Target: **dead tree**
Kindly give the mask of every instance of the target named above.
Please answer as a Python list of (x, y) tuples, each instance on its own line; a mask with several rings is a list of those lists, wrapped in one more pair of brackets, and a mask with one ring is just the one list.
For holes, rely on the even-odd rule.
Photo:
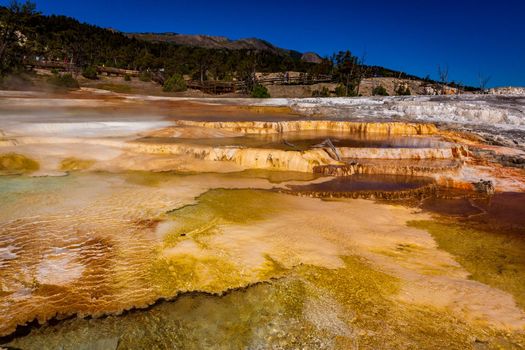
[(446, 65), (443, 67), (440, 66), (442, 65), (438, 65), (438, 74), (441, 85), (442, 94), (446, 93), (445, 92), (445, 88), (448, 82), (449, 73), (449, 69), (448, 65)]
[(360, 86), (362, 81), (368, 74), (369, 66), (368, 68), (365, 64), (367, 56), (367, 51), (365, 50), (357, 62), (357, 68), (358, 68), (356, 93), (359, 97), (360, 90)]
[(313, 147), (326, 148), (330, 149), (332, 151), (332, 155), (336, 160), (341, 161), (342, 157), (342, 155), (339, 150), (333, 143), (330, 138), (328, 138), (319, 144), (313, 146)]
[(489, 76), (485, 76), (480, 72), (478, 73), (479, 87), (481, 93), (486, 93), (486, 87), (491, 77)]
[(461, 81), (457, 83), (456, 84), (456, 94), (459, 95), (462, 93), (462, 88), (464, 85)]

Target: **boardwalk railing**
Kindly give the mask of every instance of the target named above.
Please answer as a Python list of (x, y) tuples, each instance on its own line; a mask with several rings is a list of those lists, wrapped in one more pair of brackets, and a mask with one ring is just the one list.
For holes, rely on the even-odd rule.
[(258, 78), (257, 82), (263, 85), (310, 85), (320, 83), (326, 83), (333, 82), (333, 76), (329, 75), (319, 75), (315, 76), (306, 74), (301, 74), (303, 75), (290, 77), (285, 75), (278, 77), (267, 77)]
[(210, 94), (214, 94), (233, 93), (238, 91), (242, 91), (246, 90), (246, 84), (241, 81), (187, 81), (187, 88), (199, 90)]
[[(309, 85), (321, 83), (329, 83), (334, 81), (334, 77), (330, 75), (313, 75), (306, 73), (301, 73), (298, 75), (289, 76), (288, 73), (283, 73), (278, 76), (256, 78), (252, 83), (264, 85)], [(232, 93), (247, 90), (247, 84), (243, 81), (225, 81), (207, 80), (205, 81), (191, 80), (186, 82), (189, 89), (196, 89), (211, 94), (215, 94)], [(56, 61), (41, 61), (28, 62), (26, 65), (32, 68), (55, 69), (65, 71), (80, 72), (80, 69), (71, 63)], [(137, 70), (124, 69), (112, 67), (98, 66), (96, 67), (98, 74), (104, 74), (109, 75), (138, 77), (141, 73)], [(152, 80), (162, 85), (164, 83), (165, 77), (162, 72), (152, 72)]]
[[(64, 71), (79, 71), (80, 68), (71, 63), (58, 61), (33, 61), (31, 62), (27, 62), (26, 65), (32, 68), (52, 69), (56, 69)], [(115, 75), (119, 76), (123, 76), (127, 75), (135, 77), (139, 76), (140, 71), (134, 70), (117, 68), (113, 67), (97, 66), (96, 69), (99, 74)]]
[(53, 69), (61, 70), (66, 71), (72, 71), (76, 70), (76, 68), (74, 64), (64, 62), (56, 61), (33, 61), (31, 62), (27, 62), (26, 65), (31, 68)]
[[(233, 93), (239, 91), (246, 91), (247, 87), (246, 83), (242, 81), (215, 81), (213, 80), (199, 81), (192, 80), (187, 82), (187, 87), (191, 89), (196, 89), (211, 94)], [(255, 79), (255, 84), (268, 85), (310, 85), (320, 83), (326, 83), (333, 82), (333, 76), (309, 76), (305, 74), (304, 76), (294, 77), (288, 77), (284, 76), (280, 77), (262, 78)]]
[(96, 68), (98, 73), (100, 74), (105, 73), (109, 76), (110, 75), (124, 76), (127, 75), (133, 77), (138, 77), (140, 72), (137, 70), (122, 69), (118, 68), (111, 67), (97, 66)]

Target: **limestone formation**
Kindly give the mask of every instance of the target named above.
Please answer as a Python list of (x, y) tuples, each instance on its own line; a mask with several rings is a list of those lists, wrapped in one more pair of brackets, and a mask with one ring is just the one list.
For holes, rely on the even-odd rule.
[(263, 134), (280, 133), (302, 131), (318, 131), (322, 130), (329, 131), (339, 131), (357, 134), (364, 133), (395, 135), (429, 135), (437, 133), (437, 129), (434, 124), (422, 123), (384, 122), (352, 122), (348, 121), (314, 120), (289, 121), (275, 122), (261, 122), (257, 121), (243, 122), (207, 122), (185, 121), (180, 120), (175, 123), (180, 126), (196, 126), (241, 132), (245, 134)]
[(525, 87), (514, 87), (510, 86), (508, 87), (502, 87), (492, 88), (488, 90), (489, 95), (490, 94), (497, 95), (515, 95), (524, 96), (525, 94)]
[[(28, 349), (96, 347), (150, 348), (156, 346), (209, 347), (234, 335), (237, 348), (324, 348), (415, 348), (422, 343), (434, 348), (469, 348), (477, 338), (491, 343), (487, 347), (519, 347), (523, 342), (525, 319), (521, 262), (525, 175), (519, 166), (523, 154), (516, 145), (490, 143), (466, 130), (404, 118), (411, 114), (508, 121), (521, 126), (521, 107), (512, 111), (494, 103), (508, 103), (493, 96), (487, 109), (475, 102), (465, 106), (465, 97), (390, 98), (272, 101), (228, 100), (229, 108), (216, 108), (226, 102), (206, 100), (206, 104), (163, 97), (110, 96), (106, 98), (39, 98), (10, 95), (3, 106), (24, 111), (15, 117), (1, 114), (0, 174), (0, 201), (0, 336), (11, 335), (7, 347)], [(288, 114), (263, 106), (284, 104), (316, 114), (316, 120)], [(338, 115), (318, 115), (322, 103), (330, 104)]]
[(329, 164), (339, 164), (339, 162), (329, 156), (329, 155), (324, 149), (313, 149), (305, 151), (286, 151), (271, 149), (207, 147), (198, 145), (176, 144), (155, 144), (135, 143), (129, 146), (133, 151), (150, 154), (179, 155), (186, 155), (201, 160), (215, 162), (232, 162), (246, 169), (267, 169), (288, 171), (309, 172), (313, 172), (314, 167)]

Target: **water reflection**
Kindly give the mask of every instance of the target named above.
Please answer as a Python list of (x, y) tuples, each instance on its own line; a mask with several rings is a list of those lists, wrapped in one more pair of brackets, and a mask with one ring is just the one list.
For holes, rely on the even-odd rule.
[(374, 148), (440, 148), (445, 147), (446, 143), (441, 141), (435, 137), (429, 137), (389, 135), (358, 133), (353, 133), (321, 130), (319, 131), (306, 131), (290, 132), (271, 134), (249, 135), (234, 137), (213, 137), (196, 139), (194, 138), (172, 137), (146, 137), (139, 139), (140, 142), (151, 143), (183, 143), (203, 145), (213, 147), (240, 147), (263, 148), (290, 150), (306, 150), (321, 144), (328, 139), (337, 147)]

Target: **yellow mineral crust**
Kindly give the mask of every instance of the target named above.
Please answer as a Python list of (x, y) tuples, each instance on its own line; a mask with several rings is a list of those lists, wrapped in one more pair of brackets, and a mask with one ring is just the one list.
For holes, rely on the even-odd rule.
[(346, 158), (369, 159), (411, 159), (415, 160), (426, 159), (451, 159), (455, 157), (454, 152), (452, 148), (369, 148), (361, 148), (339, 147), (338, 149), (342, 157)]
[[(460, 317), (510, 329), (521, 328), (525, 325), (525, 316), (509, 294), (468, 279), (468, 275), (449, 254), (438, 249), (434, 241), (426, 231), (406, 226), (409, 220), (428, 220), (428, 215), (414, 213), (412, 209), (359, 200), (345, 201), (324, 201), (256, 190), (217, 190), (206, 192), (210, 188), (268, 188), (274, 186), (264, 180), (222, 175), (165, 175), (151, 184), (136, 184), (119, 175), (101, 174), (81, 174), (69, 176), (60, 188), (54, 184), (59, 178), (24, 179), (35, 182), (38, 193), (28, 190), (5, 193), (0, 216), (0, 232), (3, 256), (7, 257), (0, 271), (0, 334), (9, 334), (19, 325), (35, 319), (44, 322), (55, 316), (112, 314), (135, 307), (145, 307), (160, 298), (171, 298), (182, 292), (201, 291), (216, 293), (281, 276), (298, 265), (310, 265), (330, 269), (344, 268), (343, 255), (363, 256), (376, 268), (400, 279), (402, 288), (391, 300), (450, 309)], [(439, 271), (429, 277), (428, 271)], [(50, 193), (42, 197), (42, 191)]]
[(194, 126), (225, 130), (247, 134), (267, 134), (300, 131), (310, 131), (321, 130), (342, 131), (352, 133), (373, 133), (393, 135), (425, 135), (436, 134), (438, 131), (434, 124), (395, 122), (361, 122), (318, 120), (284, 121), (274, 122), (252, 121), (236, 121), (214, 122), (186, 121), (180, 120), (175, 123), (180, 126)]
[(134, 152), (150, 154), (156, 154), (189, 156), (195, 159), (204, 161), (223, 162), (232, 162), (246, 169), (271, 169), (304, 172), (313, 172), (314, 167), (321, 165), (338, 164), (341, 163), (335, 160), (323, 149), (314, 149), (303, 151), (288, 151), (271, 149), (221, 147), (212, 147), (188, 144), (156, 144), (134, 143), (129, 146)]

